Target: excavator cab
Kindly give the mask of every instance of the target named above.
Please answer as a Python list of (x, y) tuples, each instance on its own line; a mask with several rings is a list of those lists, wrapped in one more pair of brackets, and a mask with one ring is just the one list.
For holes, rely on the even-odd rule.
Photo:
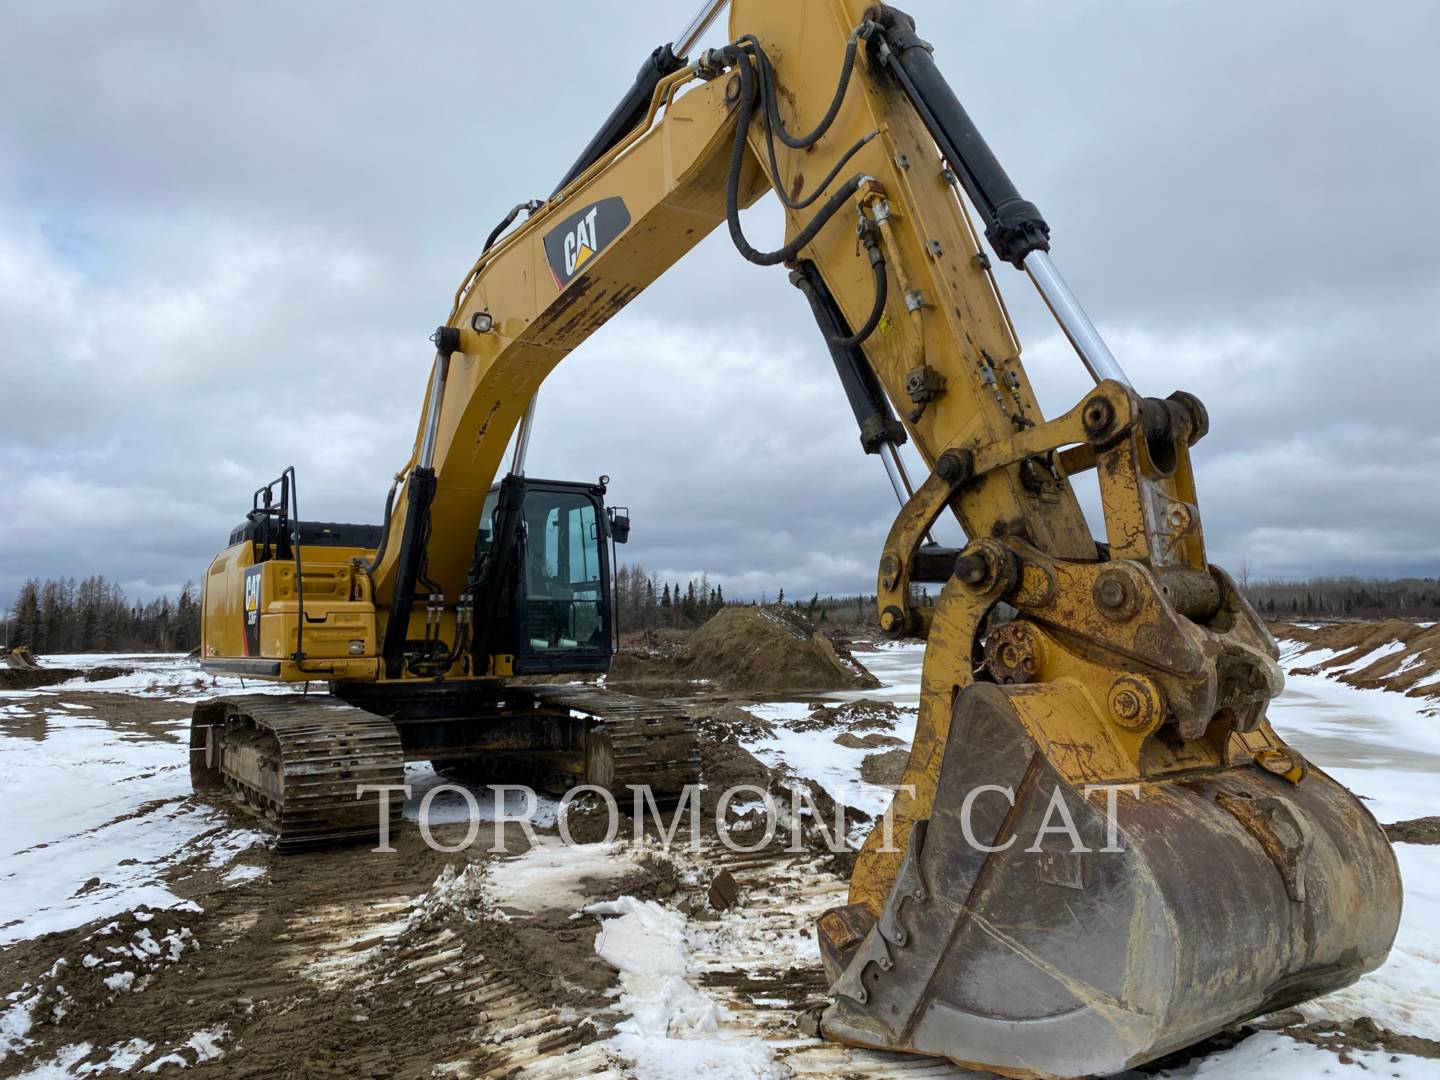
[(493, 612), (490, 632), (476, 636), (477, 666), (486, 665), (490, 655), (512, 655), (511, 669), (516, 674), (588, 673), (608, 671), (613, 649), (610, 543), (628, 541), (629, 516), (609, 514), (604, 504), (605, 483), (542, 480), (511, 474), (491, 489), (485, 501), (476, 543), (476, 613)]

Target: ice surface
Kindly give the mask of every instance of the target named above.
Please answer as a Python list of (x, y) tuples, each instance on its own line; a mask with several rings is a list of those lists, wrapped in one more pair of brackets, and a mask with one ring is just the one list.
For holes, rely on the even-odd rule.
[[(428, 794), (434, 791), (425, 815), (432, 827), (448, 824), (463, 824), (474, 818), (482, 823), (500, 820), (497, 804), (503, 793), (487, 784), (468, 784), (439, 775), (428, 762), (410, 762), (405, 765), (405, 782), (412, 788), (402, 811), (406, 819), (418, 822), (421, 806)], [(528, 817), (532, 824), (542, 828), (554, 825), (558, 817), (559, 801), (537, 792), (534, 796), (534, 808)], [(507, 784), (503, 796), (503, 814), (513, 819), (525, 816), (528, 804), (526, 792)], [(482, 830), (481, 836), (487, 847), (491, 842), (486, 834), (491, 830)], [(465, 790), (470, 793), (474, 801), (473, 809), (464, 794)]]
[(533, 913), (556, 910), (573, 911), (580, 908), (589, 892), (584, 883), (617, 880), (636, 871), (637, 866), (630, 856), (631, 847), (619, 840), (608, 843), (566, 846), (558, 838), (541, 836), (525, 855), (499, 860), (489, 866), (483, 889), (486, 900), (493, 906)]
[(629, 1017), (617, 1025), (618, 1034), (608, 1042), (613, 1050), (628, 1060), (640, 1080), (684, 1080), (691, 1077), (779, 1080), (789, 1072), (775, 1061), (772, 1050), (760, 1039), (724, 1037), (718, 1029), (726, 1014), (719, 1004), (686, 978), (691, 972), (686, 919), (656, 903), (625, 896), (613, 901), (590, 905), (585, 911), (605, 917), (595, 943), (596, 954), (620, 972), (621, 994), (617, 1005)]

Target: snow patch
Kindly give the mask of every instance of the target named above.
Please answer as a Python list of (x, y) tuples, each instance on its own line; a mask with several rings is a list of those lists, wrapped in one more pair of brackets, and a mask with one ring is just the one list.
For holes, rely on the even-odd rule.
[[(1300, 1077), (1351, 1075), (1350, 1069), (1338, 1064), (1336, 1056), (1323, 1048), (1300, 1042), (1276, 1032), (1260, 1032), (1231, 1049), (1166, 1073), (1170, 1077), (1200, 1080), (1295, 1080)], [(1369, 1075), (1406, 1080), (1435, 1080), (1440, 1077), (1440, 1061), (1407, 1055), (1352, 1049), (1346, 1055), (1361, 1068), (1354, 1073), (1357, 1077)]]
[[(142, 906), (158, 909), (185, 905), (162, 881), (165, 868), (200, 854), (216, 869), (264, 837), (250, 829), (233, 830), (218, 810), (192, 802), (185, 749), (175, 741), (134, 737), (108, 727), (94, 712), (75, 712), (47, 710), (44, 736), (40, 740), (0, 733), (0, 819), (6, 826), (0, 838), (0, 947), (48, 932), (65, 930)], [(177, 730), (187, 721), (176, 719)]]
[(720, 1022), (732, 1017), (719, 1003), (687, 980), (691, 967), (684, 917), (656, 903), (625, 896), (585, 907), (585, 912), (605, 917), (595, 943), (596, 954), (620, 972), (621, 994), (617, 1005), (630, 1017), (617, 1025), (617, 1034), (607, 1043), (614, 1052), (627, 1059), (639, 1080), (666, 1080), (681, 1077), (780, 1079), (790, 1072), (775, 1060), (770, 1047), (759, 1039), (726, 1037), (720, 1033)]
[(629, 855), (630, 847), (618, 840), (608, 843), (568, 846), (556, 837), (537, 837), (537, 842), (523, 855), (491, 864), (484, 878), (483, 896), (492, 909), (507, 908), (529, 914), (549, 910), (577, 910), (593, 892), (584, 883), (617, 881), (638, 868)]

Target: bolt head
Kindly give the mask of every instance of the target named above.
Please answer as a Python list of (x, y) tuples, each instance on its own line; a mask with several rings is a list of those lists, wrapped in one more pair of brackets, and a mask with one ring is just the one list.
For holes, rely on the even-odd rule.
[(957, 558), (953, 574), (962, 582), (971, 585), (978, 585), (984, 582), (989, 576), (989, 565), (983, 556), (977, 554), (967, 555), (963, 554)]
[(1132, 719), (1139, 715), (1141, 708), (1141, 703), (1137, 694), (1129, 690), (1124, 690), (1117, 694), (1114, 701), (1114, 707), (1117, 714), (1124, 719)]
[(1104, 577), (1098, 581), (1095, 590), (1095, 598), (1101, 606), (1114, 609), (1123, 606), (1126, 598), (1126, 591), (1122, 581), (1114, 577)]

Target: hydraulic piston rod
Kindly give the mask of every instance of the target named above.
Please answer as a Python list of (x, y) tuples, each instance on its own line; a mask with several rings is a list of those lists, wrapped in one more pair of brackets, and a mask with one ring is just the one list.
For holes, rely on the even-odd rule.
[(1089, 317), (1063, 278), (1046, 251), (1037, 249), (1024, 256), (1023, 266), (1085, 366), (1097, 383), (1109, 379), (1131, 386), (1130, 381)]
[(525, 465), (538, 396), (538, 391), (531, 396), (517, 430), (510, 472), (520, 477), (525, 474)]
[(1049, 257), (1049, 228), (1035, 204), (1023, 199), (934, 62), (929, 46), (916, 34), (912, 18), (888, 6), (882, 12), (882, 32), (871, 41), (879, 60), (894, 75), (949, 163), (961, 187), (984, 220), (986, 237), (1000, 259), (1025, 270), (1095, 381), (1110, 379), (1131, 385), (1106, 343)]
[(700, 7), (682, 31), (675, 39), (671, 47), (675, 55), (680, 56), (686, 55), (713, 21), (728, 4), (728, 0), (704, 0)]

